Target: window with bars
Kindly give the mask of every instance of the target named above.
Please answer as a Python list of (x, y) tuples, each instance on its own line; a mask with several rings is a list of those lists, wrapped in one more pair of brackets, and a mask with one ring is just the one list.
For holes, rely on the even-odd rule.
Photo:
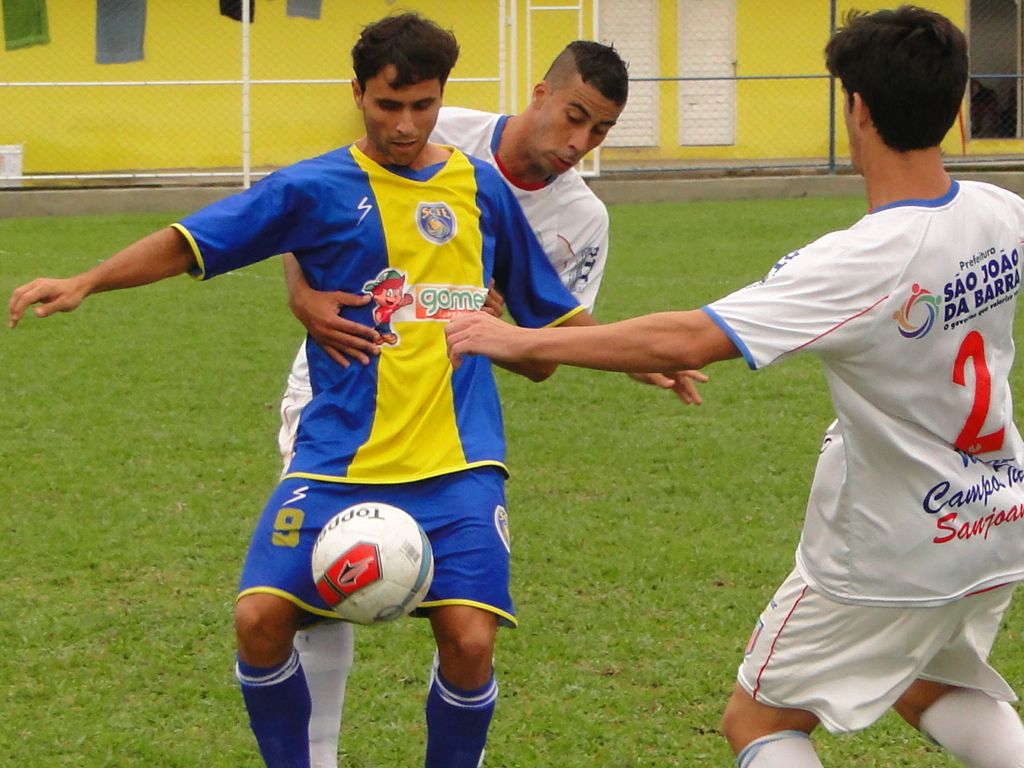
[(1020, 4), (1015, 0), (969, 0), (968, 32), (970, 53), (970, 71), (968, 100), (970, 116), (970, 134), (972, 139), (999, 138), (1021, 138), (1022, 17)]

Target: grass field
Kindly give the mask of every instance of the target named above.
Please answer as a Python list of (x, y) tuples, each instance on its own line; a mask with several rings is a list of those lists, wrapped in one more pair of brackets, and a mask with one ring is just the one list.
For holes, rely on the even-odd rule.
[[(0, 332), (0, 528), (0, 764), (23, 768), (137, 766), (254, 768), (260, 764), (234, 678), (231, 612), (237, 576), (253, 522), (277, 477), (277, 404), (301, 331), (287, 309), (277, 260), (199, 285), (183, 277), (127, 293), (96, 295), (78, 312)], [(752, 375), (739, 360), (711, 368), (703, 408), (687, 408), (620, 375), (565, 369), (541, 386), (500, 376), (510, 443), (514, 587), (522, 627), (500, 633), (497, 659), (502, 691), (488, 749), (487, 768), (612, 768), (733, 765), (717, 725), (749, 632), (763, 605), (790, 568), (820, 435), (831, 418), (820, 367), (801, 358)], [(779, 255), (830, 229), (854, 222), (864, 208), (859, 199), (616, 206), (612, 210), (612, 258), (597, 313), (605, 321), (656, 309), (694, 306), (761, 276)], [(423, 696), (431, 649), (426, 622), (405, 619), (391, 626), (357, 630), (356, 667), (350, 681), (341, 756), (344, 768), (390, 768), (421, 765)], [(169, 220), (161, 216), (0, 220), (0, 296), (35, 275), (76, 272)], [(890, 715), (870, 731), (842, 737), (816, 734), (825, 766), (952, 766), (954, 762)], [(993, 657), (1012, 685), (1024, 690), (1024, 608), (1012, 608)]]

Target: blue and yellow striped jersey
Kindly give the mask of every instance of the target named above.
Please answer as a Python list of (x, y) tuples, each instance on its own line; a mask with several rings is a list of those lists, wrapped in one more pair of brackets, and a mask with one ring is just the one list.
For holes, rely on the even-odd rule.
[(312, 288), (371, 294), (367, 306), (342, 310), (345, 317), (378, 328), (386, 341), (370, 365), (337, 366), (311, 338), (306, 341), (313, 398), (302, 414), (289, 476), (353, 483), (403, 483), (489, 464), (504, 468), (505, 450), (501, 413), (490, 361), (474, 356), (453, 372), (446, 354), (444, 323), (456, 314), (481, 308), (492, 277), (518, 325), (533, 327), (558, 324), (582, 309), (561, 283), (506, 184), (490, 166), (454, 150), (447, 162), (417, 171), (374, 163), (353, 145), (296, 164), (268, 176), (249, 189), (192, 214), (175, 225), (191, 243), (198, 262), (198, 278), (208, 278), (287, 251), (294, 252)]

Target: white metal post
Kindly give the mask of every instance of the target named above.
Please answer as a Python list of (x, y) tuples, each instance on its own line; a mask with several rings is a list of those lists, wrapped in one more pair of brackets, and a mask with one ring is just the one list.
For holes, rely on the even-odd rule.
[(498, 112), (507, 112), (507, 52), (506, 37), (507, 11), (506, 0), (498, 0), (498, 75), (499, 79)]
[[(600, 31), (600, 0), (592, 0), (592, 39), (597, 42), (601, 42)], [(597, 146), (591, 153), (591, 162), (592, 168), (588, 175), (599, 177), (601, 173), (601, 146)]]
[(250, 60), (250, 27), (251, 17), (249, 0), (241, 0), (242, 10), (241, 18), (242, 34), (242, 71), (241, 75), (242, 151), (243, 188), (248, 189), (251, 185), (251, 159), (250, 136), (251, 122), (250, 109), (251, 105), (250, 96), (251, 83)]

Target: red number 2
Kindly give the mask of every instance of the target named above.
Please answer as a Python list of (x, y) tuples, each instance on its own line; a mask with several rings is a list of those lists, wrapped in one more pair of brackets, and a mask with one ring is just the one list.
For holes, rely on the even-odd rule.
[(975, 382), (974, 389), (974, 399), (970, 413), (955, 443), (958, 449), (969, 454), (985, 453), (1002, 448), (1004, 437), (1004, 428), (1000, 427), (997, 431), (984, 435), (980, 434), (988, 414), (991, 401), (991, 376), (985, 358), (984, 337), (978, 331), (971, 331), (964, 339), (953, 367), (953, 383), (966, 387), (965, 371), (968, 360), (972, 362)]

